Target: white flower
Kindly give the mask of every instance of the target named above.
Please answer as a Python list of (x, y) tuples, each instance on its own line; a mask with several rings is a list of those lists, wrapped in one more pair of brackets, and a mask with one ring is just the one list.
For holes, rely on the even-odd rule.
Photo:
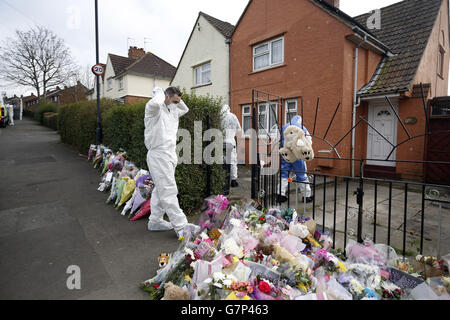
[(289, 232), (293, 235), (303, 239), (310, 235), (309, 232), (308, 228), (304, 225), (300, 224), (297, 224), (293, 222), (290, 223)]
[(212, 282), (212, 278), (208, 278), (204, 280), (204, 283), (208, 284)]
[(204, 232), (203, 231), (200, 235), (203, 241), (204, 240), (205, 240), (209, 238), (207, 234)]
[(232, 284), (232, 280), (228, 279), (227, 279), (223, 281), (223, 284), (226, 286), (230, 286)]
[(221, 280), (225, 280), (226, 279), (225, 275), (221, 272), (214, 272), (212, 275), (213, 278), (215, 282), (217, 282)]
[(189, 248), (185, 248), (184, 250), (189, 256), (190, 254), (191, 259), (194, 260), (195, 260), (194, 252), (190, 249)]
[(234, 226), (239, 226), (241, 225), (241, 221), (239, 219), (233, 218), (230, 220), (230, 223)]
[(384, 289), (388, 290), (392, 292), (396, 289), (401, 289), (398, 286), (390, 282), (382, 282), (384, 283), (380, 286)]
[(225, 254), (232, 254), (240, 258), (243, 256), (243, 248), (239, 247), (236, 242), (233, 238), (229, 238), (224, 242), (224, 246)]

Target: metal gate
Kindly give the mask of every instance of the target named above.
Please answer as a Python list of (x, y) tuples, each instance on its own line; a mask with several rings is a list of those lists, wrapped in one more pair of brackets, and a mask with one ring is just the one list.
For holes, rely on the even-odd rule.
[[(330, 235), (333, 240), (333, 247), (345, 248), (350, 238), (361, 243), (368, 240), (378, 243), (384, 243), (391, 246), (404, 256), (418, 254), (431, 254), (439, 256), (450, 252), (450, 186), (447, 185), (364, 177), (365, 161), (374, 159), (359, 159), (341, 158), (336, 147), (361, 123), (365, 123), (370, 127), (374, 127), (362, 116), (355, 126), (333, 144), (325, 138), (341, 105), (338, 104), (328, 126), (324, 137), (315, 136), (319, 97), (317, 101), (312, 137), (326, 142), (338, 157), (327, 158), (315, 157), (319, 159), (353, 162), (360, 167), (360, 173), (358, 177), (343, 176), (305, 172), (292, 172), (287, 194), (287, 202), (283, 204), (277, 203), (277, 196), (281, 189), (281, 171), (271, 175), (263, 174), (264, 169), (269, 166), (276, 156), (281, 163), (281, 157), (276, 153), (281, 144), (280, 137), (285, 115), (283, 97), (253, 89), (252, 94), (252, 127), (257, 138), (266, 138), (258, 141), (256, 148), (256, 163), (252, 163), (252, 173), (251, 196), (264, 207), (284, 207), (295, 208), (300, 216), (313, 218), (321, 232)], [(390, 156), (398, 146), (417, 137), (432, 136), (433, 132), (429, 130), (429, 119), (424, 99), (427, 132), (415, 137), (411, 136), (387, 97), (386, 98), (400, 124), (407, 134), (408, 138), (393, 145), (392, 151), (384, 161), (419, 163), (426, 167), (440, 166), (450, 170), (450, 160), (432, 161), (388, 160)], [(313, 198), (312, 203), (301, 202), (298, 192), (299, 184), (310, 185)], [(307, 173), (308, 180), (304, 181), (296, 181), (295, 176)], [(303, 117), (303, 100), (300, 96), (301, 109), (299, 114)], [(450, 129), (443, 132), (449, 135)]]

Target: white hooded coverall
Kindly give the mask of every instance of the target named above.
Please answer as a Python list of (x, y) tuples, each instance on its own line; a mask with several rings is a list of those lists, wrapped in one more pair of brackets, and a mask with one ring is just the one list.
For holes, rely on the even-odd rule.
[(222, 123), (222, 127), (225, 133), (224, 143), (229, 144), (233, 146), (230, 157), (230, 172), (231, 180), (236, 180), (238, 177), (238, 172), (237, 163), (238, 165), (237, 157), (235, 137), (236, 133), (240, 131), (241, 127), (238, 119), (235, 114), (231, 113), (229, 105), (223, 105), (222, 110), (222, 117), (223, 115)]
[[(176, 143), (179, 118), (188, 112), (188, 108), (182, 100), (177, 104), (165, 105), (165, 92), (160, 88), (155, 88), (153, 92), (155, 96), (146, 104), (144, 121), (145, 125), (145, 130), (144, 134), (145, 144), (148, 150), (147, 157), (147, 165), (155, 185), (151, 198), (151, 214), (149, 218), (148, 229), (153, 231), (158, 230), (169, 230), (173, 228), (177, 233), (187, 225), (187, 219), (179, 204), (177, 196), (178, 191), (175, 179), (175, 170), (178, 160), (176, 152)], [(170, 223), (163, 219), (165, 213), (169, 216)]]
[(13, 120), (14, 114), (14, 106), (10, 104), (6, 104), (6, 106), (5, 106), (7, 109), (9, 120), (9, 124), (13, 126), (14, 124), (14, 118)]

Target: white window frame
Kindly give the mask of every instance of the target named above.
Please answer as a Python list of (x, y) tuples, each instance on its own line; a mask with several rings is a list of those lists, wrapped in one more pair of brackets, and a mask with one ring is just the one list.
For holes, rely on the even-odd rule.
[[(199, 86), (211, 84), (212, 83), (211, 76), (212, 75), (211, 70), (211, 61), (209, 61), (207, 62), (202, 64), (194, 67), (193, 69), (194, 71), (194, 82), (195, 86)], [(208, 72), (210, 73), (209, 82), (204, 82), (203, 79), (203, 74), (205, 73)], [(200, 81), (198, 81), (197, 76), (197, 70), (200, 69)], [(201, 68), (203, 68), (208, 65), (209, 65), (209, 69), (204, 70)]]
[(113, 80), (114, 79), (110, 78), (108, 79), (107, 80), (107, 86), (108, 86), (107, 90), (109, 90), (113, 89)]
[[(277, 130), (271, 130), (267, 133), (267, 128), (269, 128), (270, 124), (270, 115), (272, 114), (270, 108), (273, 105), (275, 105), (275, 120), (278, 120), (278, 103), (276, 102), (264, 102), (262, 103), (258, 103), (257, 114), (257, 116), (258, 136), (263, 137), (268, 135), (272, 137), (276, 135), (277, 133), (278, 127), (277, 125)], [(259, 118), (260, 112), (260, 108), (261, 106), (265, 106), (265, 111), (262, 112), (266, 115), (266, 122), (264, 127), (260, 129), (259, 127), (260, 123)]]
[(119, 80), (119, 90), (123, 90), (124, 88), (124, 80), (122, 76)]
[[(248, 130), (251, 129), (252, 118), (251, 115), (252, 105), (250, 104), (246, 104), (248, 105), (242, 105), (242, 134), (244, 137), (248, 137), (250, 136), (248, 132), (246, 131), (245, 130), (245, 117), (249, 117), (250, 121), (250, 128), (246, 129)], [(245, 108), (248, 107), (248, 112), (245, 112)]]
[(288, 123), (288, 107), (289, 103), (295, 102), (295, 112), (297, 116), (298, 114), (298, 103), (297, 99), (288, 99), (290, 100), (286, 100), (285, 107), (284, 118), (284, 122), (285, 124)]
[[(282, 36), (271, 40), (252, 46), (252, 57), (253, 71), (259, 71), (271, 68), (275, 66), (282, 65), (284, 62), (284, 36)], [(272, 43), (278, 41), (282, 39), (282, 44), (281, 48), (282, 52), (282, 59), (281, 61), (276, 63), (272, 63)], [(268, 53), (269, 55), (269, 65), (258, 69), (255, 69), (255, 59), (260, 56), (266, 55)], [(264, 45), (268, 45), (268, 50), (265, 51), (260, 53), (256, 54), (256, 49)]]

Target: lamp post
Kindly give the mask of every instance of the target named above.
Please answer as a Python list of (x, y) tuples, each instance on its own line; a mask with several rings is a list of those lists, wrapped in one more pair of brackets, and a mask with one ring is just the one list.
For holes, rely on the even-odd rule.
[[(96, 139), (97, 145), (99, 145), (102, 141), (101, 117), (100, 108), (100, 75), (96, 73), (97, 91), (97, 118)], [(95, 19), (96, 41), (96, 65), (99, 65), (99, 49), (98, 28), (98, 0), (95, 0)]]

